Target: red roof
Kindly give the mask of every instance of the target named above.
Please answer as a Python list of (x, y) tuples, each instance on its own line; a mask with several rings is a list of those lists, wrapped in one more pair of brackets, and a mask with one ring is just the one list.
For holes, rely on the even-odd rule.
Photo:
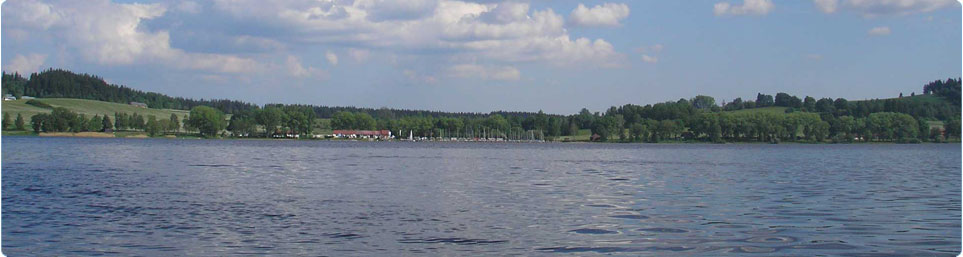
[(389, 130), (374, 130), (376, 131), (368, 130), (335, 130), (334, 129), (333, 134), (340, 135), (355, 135), (378, 136), (386, 136), (390, 135), (390, 134)]

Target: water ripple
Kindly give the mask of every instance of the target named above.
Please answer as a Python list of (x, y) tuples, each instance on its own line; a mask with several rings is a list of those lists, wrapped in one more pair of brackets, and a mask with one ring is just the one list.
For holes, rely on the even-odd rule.
[(839, 145), (505, 144), (225, 140), (145, 140), (15, 137), (5, 136), (2, 155), (3, 251), (10, 256), (122, 255), (127, 256), (288, 256), (311, 255), (346, 256), (528, 256), (532, 255), (719, 256), (950, 256), (960, 250), (960, 147), (952, 144), (894, 145)]

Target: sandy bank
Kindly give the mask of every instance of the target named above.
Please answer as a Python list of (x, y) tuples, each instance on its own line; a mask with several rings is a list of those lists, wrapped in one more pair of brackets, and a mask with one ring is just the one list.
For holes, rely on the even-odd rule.
[(52, 137), (85, 137), (102, 138), (115, 137), (113, 133), (93, 132), (81, 132), (77, 133), (63, 132), (52, 132), (48, 133), (40, 133), (39, 136)]

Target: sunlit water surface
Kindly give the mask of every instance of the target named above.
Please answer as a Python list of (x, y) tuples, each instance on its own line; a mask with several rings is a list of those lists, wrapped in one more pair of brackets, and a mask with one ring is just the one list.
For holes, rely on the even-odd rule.
[(729, 256), (952, 256), (960, 251), (961, 150), (959, 144), (881, 145), (756, 145), (519, 144), (443, 143), (109, 139), (2, 137), (2, 251), (9, 256), (112, 255), (183, 256), (290, 255), (365, 256), (436, 255), (536, 255)]

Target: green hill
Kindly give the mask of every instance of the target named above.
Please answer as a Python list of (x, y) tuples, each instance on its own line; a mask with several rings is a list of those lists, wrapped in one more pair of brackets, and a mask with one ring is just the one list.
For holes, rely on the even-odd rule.
[[(929, 95), (919, 94), (921, 95), (909, 96), (905, 96), (901, 98), (897, 98), (906, 101), (925, 103), (929, 103), (936, 104), (946, 101), (943, 97), (938, 96), (934, 95)], [(884, 100), (886, 99), (881, 99)]]
[[(188, 115), (189, 111), (183, 110), (161, 109), (154, 109), (138, 107), (126, 104), (81, 99), (63, 98), (42, 98), (37, 100), (55, 107), (62, 107), (80, 114), (84, 114), (89, 118), (95, 115), (110, 115), (112, 120), (116, 120), (113, 114), (118, 112), (130, 114), (137, 113), (146, 117), (151, 115), (155, 116), (159, 119), (168, 119), (172, 113), (177, 115), (180, 120), (184, 120)], [(22, 114), (28, 125), (32, 116), (41, 113), (51, 113), (51, 109), (38, 107), (31, 105), (25, 103), (29, 100), (21, 100), (2, 101), (2, 113), (8, 113), (13, 120), (18, 114)]]

